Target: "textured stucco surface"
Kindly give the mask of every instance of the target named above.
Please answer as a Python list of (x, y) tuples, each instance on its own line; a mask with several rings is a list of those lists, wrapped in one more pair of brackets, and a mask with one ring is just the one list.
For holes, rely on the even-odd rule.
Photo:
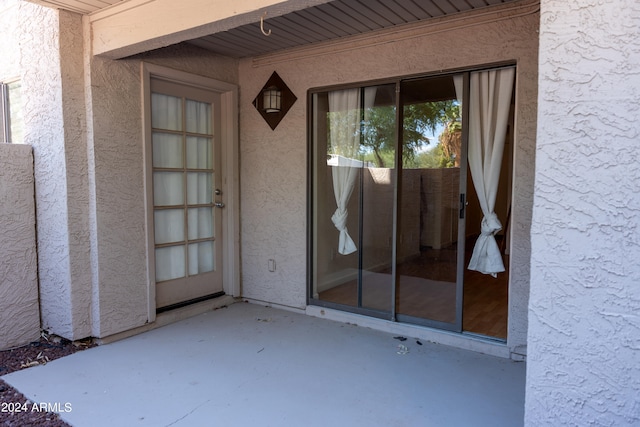
[[(526, 13), (519, 17), (452, 28), (444, 21), (440, 27), (436, 25), (410, 37), (396, 39), (396, 35), (372, 37), (368, 45), (361, 45), (356, 48), (343, 45), (335, 51), (312, 51), (278, 55), (272, 62), (269, 57), (242, 61), (240, 66), (241, 100), (241, 204), (243, 296), (299, 308), (306, 305), (307, 149), (306, 121), (307, 115), (306, 95), (309, 88), (431, 72), (505, 61), (517, 61), (517, 103), (512, 224), (511, 275), (509, 326), (509, 347), (524, 352), (526, 344), (530, 249), (529, 241), (535, 157), (537, 86), (537, 33), (539, 18), (537, 13)], [(278, 73), (299, 99), (278, 127), (273, 132), (250, 103), (274, 70)], [(272, 257), (277, 263), (276, 272), (268, 272), (268, 261)]]
[(37, 220), (38, 266), (41, 296), (43, 302), (41, 315), (44, 328), (66, 337), (74, 337), (74, 329), (72, 324), (69, 255), (68, 244), (69, 238), (68, 227), (67, 191), (62, 102), (62, 85), (59, 56), (60, 36), (58, 15), (57, 11), (25, 2), (16, 2), (16, 8), (13, 35), (16, 41), (17, 61), (13, 65), (18, 71), (23, 93), (24, 142), (33, 146)]
[(0, 143), (0, 235), (2, 239), (0, 243), (0, 350), (24, 345), (37, 339), (40, 334), (40, 316), (39, 312), (35, 231), (35, 206), (32, 147), (26, 145), (8, 144)]
[[(89, 216), (90, 209), (89, 198), (89, 186), (87, 160), (86, 111), (84, 104), (84, 78), (82, 18), (76, 14), (61, 11), (58, 16), (60, 31), (59, 45), (60, 53), (60, 70), (62, 93), (62, 109), (66, 171), (67, 198), (69, 270), (70, 305), (71, 319), (74, 339), (91, 335), (91, 299), (89, 293), (92, 285)], [(49, 295), (49, 300), (55, 295)]]
[(606, 1), (581, 0), (570, 2), (559, 0), (542, 0), (541, 7), (538, 140), (532, 237), (531, 285), (526, 410), (526, 425), (611, 426), (640, 424), (640, 167), (640, 13), (640, 4), (634, 0)]
[(22, 82), (25, 126), (25, 143), (33, 145), (37, 212), (38, 261), (43, 328), (69, 339), (79, 339), (89, 336), (104, 337), (142, 325), (148, 321), (149, 303), (146, 250), (146, 227), (140, 62), (143, 60), (237, 84), (238, 61), (216, 56), (195, 47), (174, 46), (122, 61), (114, 61), (92, 56), (86, 47), (91, 36), (87, 19), (73, 13), (45, 8), (26, 2), (0, 0), (0, 41), (9, 61), (0, 61), (0, 78), (20, 78)]
[(2, 61), (0, 61), (0, 81), (5, 81), (11, 78), (20, 77), (19, 61), (20, 57), (20, 50), (15, 47), (18, 43), (19, 25), (19, 17), (20, 11), (18, 2), (11, 0), (0, 0), (0, 52), (2, 52)]

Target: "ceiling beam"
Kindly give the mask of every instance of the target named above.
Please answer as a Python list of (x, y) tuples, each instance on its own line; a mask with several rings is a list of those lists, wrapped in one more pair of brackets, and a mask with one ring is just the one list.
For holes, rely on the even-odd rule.
[(331, 0), (194, 0), (129, 0), (90, 14), (89, 19), (92, 32), (92, 53), (115, 59), (124, 57), (235, 28), (247, 24), (256, 23), (256, 30), (259, 31), (259, 23), (263, 13), (267, 12), (265, 19), (268, 27), (268, 19), (320, 4), (326, 3)]

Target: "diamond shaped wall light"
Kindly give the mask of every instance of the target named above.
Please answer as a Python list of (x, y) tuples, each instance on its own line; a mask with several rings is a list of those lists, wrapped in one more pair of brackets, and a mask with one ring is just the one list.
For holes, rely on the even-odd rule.
[(293, 104), (296, 102), (297, 98), (291, 91), (277, 73), (273, 73), (252, 103), (273, 131), (287, 113)]

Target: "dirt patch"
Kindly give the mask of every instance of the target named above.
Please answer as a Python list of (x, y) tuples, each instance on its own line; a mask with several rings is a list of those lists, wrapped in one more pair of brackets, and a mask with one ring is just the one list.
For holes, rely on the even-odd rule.
[[(28, 345), (10, 350), (0, 351), (0, 376), (5, 375), (18, 370), (25, 369), (44, 364), (54, 360), (94, 346), (91, 340), (86, 340), (74, 342), (55, 336), (44, 334), (40, 340), (33, 342)], [(25, 427), (29, 426), (46, 427), (71, 427), (59, 418), (58, 414), (46, 411), (28, 400), (24, 395), (0, 379), (0, 426), (6, 426)]]

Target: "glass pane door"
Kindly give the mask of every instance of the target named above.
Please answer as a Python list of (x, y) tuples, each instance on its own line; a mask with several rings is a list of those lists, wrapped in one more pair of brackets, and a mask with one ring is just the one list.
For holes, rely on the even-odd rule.
[(373, 315), (388, 317), (393, 305), (392, 292), (394, 283), (392, 269), (394, 193), (396, 178), (395, 162), (396, 118), (395, 84), (349, 89), (314, 94), (314, 177), (314, 222), (312, 238), (315, 242), (312, 298), (327, 303), (353, 307), (357, 311), (366, 311)]
[(155, 261), (155, 274), (157, 285), (157, 306), (161, 307), (195, 299), (222, 291), (220, 260), (220, 214), (216, 211), (215, 197), (221, 192), (214, 190), (218, 184), (220, 170), (216, 153), (216, 112), (218, 95), (212, 93), (199, 91), (170, 82), (153, 81), (151, 99), (151, 149), (152, 153)]
[[(508, 248), (511, 193), (514, 100), (512, 67), (399, 80), (394, 83), (314, 92), (311, 99), (311, 159), (310, 296), (311, 303), (378, 317), (462, 332), (463, 300), (464, 295), (465, 332), (502, 339), (506, 338), (508, 299)], [(494, 276), (480, 273), (469, 260), (486, 260), (482, 244), (477, 255), (472, 253), (476, 240), (484, 242), (498, 239), (493, 246), (499, 251), (506, 268), (486, 271)], [(498, 218), (503, 229), (484, 231), (485, 215)], [(474, 168), (468, 168), (467, 155), (469, 138), (473, 143), (471, 152)], [(482, 156), (491, 148), (491, 166)], [(483, 76), (485, 89), (480, 90), (479, 73)], [(491, 179), (486, 183), (485, 167), (489, 167)]]
[(461, 104), (458, 100), (455, 82), (459, 82), (458, 92), (462, 90), (462, 76), (442, 76), (404, 82), (402, 86), (403, 102), (403, 155), (401, 179), (398, 257), (397, 313), (399, 318), (449, 329), (460, 330), (461, 302), (461, 264), (459, 239), (464, 223), (460, 219), (461, 172), (465, 168), (462, 150)]
[[(382, 85), (317, 93), (313, 95), (313, 156), (312, 269), (312, 300), (324, 306), (346, 306), (352, 311), (374, 316), (430, 325), (451, 330), (460, 330), (462, 301), (460, 233), (464, 233), (460, 224), (460, 204), (461, 184), (465, 179), (462, 147), (461, 104), (458, 100), (456, 86), (462, 91), (462, 77), (446, 76)], [(395, 98), (397, 87), (401, 95), (400, 101)]]

